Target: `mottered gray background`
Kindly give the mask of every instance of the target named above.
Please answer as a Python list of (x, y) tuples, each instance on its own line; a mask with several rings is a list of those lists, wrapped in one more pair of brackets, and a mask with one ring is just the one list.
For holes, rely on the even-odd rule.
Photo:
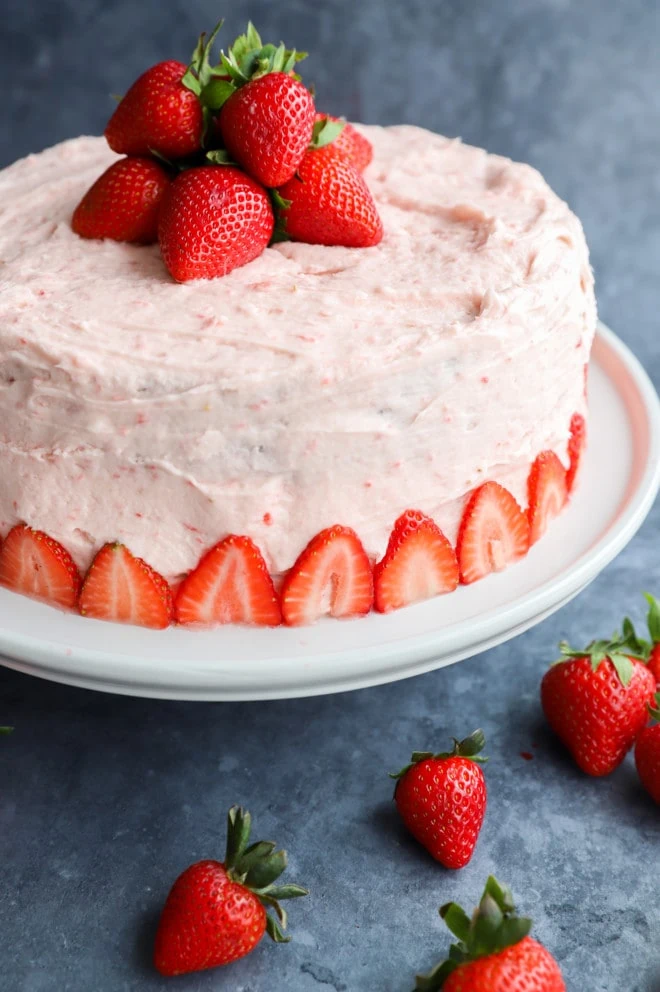
[[(310, 885), (312, 896), (291, 907), (293, 943), (279, 949), (263, 943), (251, 957), (223, 970), (175, 980), (181, 992), (321, 992), (410, 992), (416, 970), (429, 968), (449, 944), (435, 910), (452, 897), (472, 907), (490, 870), (511, 883), (523, 909), (535, 918), (537, 935), (558, 955), (570, 990), (660, 992), (660, 910), (657, 895), (660, 814), (636, 783), (631, 759), (608, 780), (592, 781), (579, 774), (542, 725), (537, 683), (561, 636), (580, 643), (612, 629), (625, 611), (641, 618), (641, 588), (660, 590), (660, 513), (656, 507), (631, 545), (577, 601), (515, 641), (455, 667), (398, 684), (334, 697), (264, 704), (194, 704), (125, 699), (54, 686), (0, 668), (0, 721), (18, 727), (0, 746), (0, 992), (138, 992), (166, 987), (148, 963), (155, 919), (172, 880), (190, 861), (223, 853), (225, 809), (236, 800), (251, 807), (259, 836), (272, 836), (291, 851), (291, 877)], [(196, 0), (4, 0), (0, 25), (0, 63), (3, 69), (0, 165), (79, 133), (100, 133), (113, 107), (110, 93), (123, 93), (141, 70), (164, 57), (187, 58), (199, 31), (226, 15), (225, 43), (252, 18), (264, 35), (311, 51), (304, 78), (315, 82), (319, 107), (371, 123), (416, 123), (537, 165), (582, 218), (592, 250), (601, 316), (628, 342), (660, 384), (660, 12), (656, 0), (292, 0), (217, 5)], [(481, 724), (489, 737), (489, 812), (475, 859), (461, 874), (440, 869), (401, 831), (394, 814), (386, 772), (399, 766), (413, 747), (441, 746), (449, 735), (466, 732)]]

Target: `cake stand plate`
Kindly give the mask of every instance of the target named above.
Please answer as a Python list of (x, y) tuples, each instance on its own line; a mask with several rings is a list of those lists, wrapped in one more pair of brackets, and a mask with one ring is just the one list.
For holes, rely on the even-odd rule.
[(454, 663), (507, 640), (539, 622), (578, 594), (629, 542), (650, 510), (660, 483), (660, 405), (656, 391), (638, 361), (613, 333), (601, 325), (594, 345), (590, 379), (590, 441), (578, 489), (563, 516), (552, 524), (551, 531), (518, 565), (471, 586), (397, 612), (347, 621), (325, 620), (310, 628), (257, 629), (246, 627), (224, 627), (206, 632), (174, 628), (159, 632), (104, 623), (67, 614), (0, 588), (0, 662), (21, 671), (64, 683), (125, 694), (193, 700), (256, 700), (330, 693), (388, 682)]

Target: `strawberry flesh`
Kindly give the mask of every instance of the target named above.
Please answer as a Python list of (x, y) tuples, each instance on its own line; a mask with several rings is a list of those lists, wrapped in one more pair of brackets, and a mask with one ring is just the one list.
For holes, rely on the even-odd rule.
[(57, 542), (41, 531), (34, 530), (23, 524), (18, 524), (10, 531), (0, 549), (0, 584), (16, 592), (51, 603), (66, 609), (75, 609), (80, 583), (79, 572), (69, 553)]
[(459, 583), (459, 571), (456, 556), (448, 540), (434, 522), (419, 511), (408, 510), (396, 520), (384, 558), (374, 567), (375, 609), (381, 612), (388, 612), (437, 595), (453, 591)]
[(528, 514), (530, 538), (530, 546), (537, 542), (543, 535), (552, 519), (559, 515), (567, 502), (568, 494), (565, 469), (556, 454), (549, 449), (539, 455), (532, 466), (528, 479)]
[(169, 585), (162, 576), (141, 559), (136, 557), (122, 544), (114, 543), (103, 546), (95, 557), (85, 578), (79, 600), (79, 608), (82, 615), (99, 619), (159, 629), (169, 626), (172, 619), (172, 599)]
[(290, 626), (311, 624), (324, 615), (343, 617), (363, 615), (369, 612), (373, 603), (373, 577), (370, 562), (358, 537), (352, 529), (337, 525), (321, 532), (313, 538), (301, 554), (285, 579), (281, 593), (282, 611), (285, 623)]
[(472, 493), (465, 508), (459, 530), (457, 549), (461, 583), (468, 584), (483, 578), (491, 572), (499, 571), (526, 555), (529, 547), (529, 526), (526, 514), (522, 511), (514, 497), (504, 487), (494, 482), (487, 482)]
[(278, 626), (282, 620), (278, 598), (265, 562), (258, 548), (248, 537), (230, 535), (205, 554), (194, 571), (185, 578), (178, 590), (175, 605), (175, 616), (178, 623), (206, 625), (241, 623), (265, 626)]
[(575, 485), (586, 443), (586, 425), (584, 417), (577, 413), (572, 416), (570, 427), (570, 435), (568, 445), (569, 467), (566, 474), (566, 481), (569, 494), (571, 493)]

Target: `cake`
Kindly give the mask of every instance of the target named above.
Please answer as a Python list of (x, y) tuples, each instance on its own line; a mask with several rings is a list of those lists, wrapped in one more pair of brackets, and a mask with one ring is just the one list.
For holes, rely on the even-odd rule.
[(526, 511), (531, 467), (541, 453), (552, 452), (570, 473), (572, 442), (586, 419), (586, 374), (596, 319), (592, 274), (580, 222), (533, 168), (415, 127), (358, 127), (375, 151), (365, 176), (383, 221), (382, 243), (366, 249), (287, 242), (274, 244), (253, 261), (219, 279), (173, 283), (153, 246), (80, 239), (70, 227), (73, 210), (90, 183), (118, 158), (101, 138), (82, 136), (23, 159), (0, 173), (0, 538), (21, 522), (63, 546), (83, 574), (104, 544), (118, 541), (174, 585), (194, 569), (203, 553), (228, 535), (247, 535), (260, 550), (276, 586), (314, 535), (337, 524), (356, 532), (371, 563), (383, 558), (395, 519), (411, 508), (432, 519), (453, 548), (470, 494), (488, 481), (502, 486)]

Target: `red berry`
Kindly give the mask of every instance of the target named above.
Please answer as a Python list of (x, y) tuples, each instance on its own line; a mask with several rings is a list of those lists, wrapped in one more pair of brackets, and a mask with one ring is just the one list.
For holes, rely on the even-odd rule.
[[(344, 155), (359, 172), (363, 172), (371, 162), (373, 158), (373, 148), (369, 140), (354, 127), (350, 123), (346, 122), (341, 132), (332, 144), (334, 149)], [(315, 123), (326, 120), (337, 122), (341, 119), (327, 114), (316, 113)]]
[(586, 445), (586, 424), (583, 416), (577, 413), (572, 416), (570, 427), (570, 435), (568, 444), (569, 466), (566, 476), (567, 487), (569, 494), (573, 489), (575, 484)]
[(18, 524), (10, 531), (0, 549), (0, 585), (31, 597), (43, 600), (67, 609), (75, 609), (80, 583), (79, 572), (69, 553), (57, 542), (41, 531), (33, 530), (23, 524)]
[(482, 825), (486, 810), (487, 792), (484, 775), (476, 757), (486, 742), (480, 729), (461, 742), (455, 740), (453, 751), (436, 755), (429, 752), (414, 752), (411, 764), (398, 773), (395, 800), (401, 818), (411, 833), (435, 859), (448, 868), (456, 869), (464, 867), (471, 859)]
[(541, 689), (541, 701), (548, 722), (572, 754), (579, 767), (590, 776), (608, 775), (621, 763), (647, 720), (647, 706), (655, 690), (655, 681), (645, 662), (627, 654), (629, 647), (627, 640), (615, 639), (610, 642), (596, 642), (583, 652), (572, 651), (567, 645), (562, 645), (562, 660), (550, 668), (543, 678)]
[(157, 241), (159, 211), (162, 198), (170, 183), (170, 179), (164, 168), (152, 159), (129, 157), (114, 163), (95, 182), (86, 193), (74, 211), (71, 224), (73, 231), (82, 237), (94, 239), (108, 238), (113, 240), (148, 244)]
[(258, 257), (267, 246), (273, 233), (274, 219), (269, 196), (255, 181), (235, 167), (209, 165), (185, 171), (171, 184), (164, 197), (160, 213), (159, 240), (164, 262), (173, 277), (180, 282), (196, 279), (210, 279), (222, 276)]
[(349, 528), (337, 525), (321, 532), (312, 539), (300, 555), (285, 579), (281, 593), (282, 611), (285, 623), (292, 626), (313, 623), (322, 616), (345, 617), (367, 614), (373, 605), (373, 578), (370, 562), (357, 535)]
[(417, 975), (416, 992), (476, 992), (567, 992), (559, 966), (548, 950), (528, 935), (532, 926), (531, 919), (516, 916), (511, 890), (490, 875), (479, 905), (470, 918), (458, 904), (452, 902), (441, 907), (440, 914), (458, 942), (453, 944), (446, 960), (437, 965), (429, 975)]
[(182, 83), (188, 66), (170, 59), (152, 66), (134, 82), (115, 110), (105, 130), (105, 136), (110, 147), (116, 152), (127, 155), (146, 155), (155, 152), (168, 159), (175, 159), (192, 155), (201, 148), (204, 123), (202, 107), (199, 97)]
[(85, 578), (80, 595), (79, 603), (80, 613), (87, 617), (160, 629), (168, 627), (172, 619), (172, 600), (170, 588), (165, 579), (140, 558), (134, 557), (126, 547), (119, 543), (104, 545), (96, 555)]
[(250, 953), (259, 942), (266, 931), (277, 942), (286, 941), (276, 921), (267, 915), (267, 907), (272, 907), (280, 914), (279, 900), (307, 895), (306, 890), (294, 884), (281, 886), (274, 884), (286, 867), (287, 860), (285, 851), (276, 851), (273, 842), (261, 842), (248, 848), (250, 829), (250, 814), (234, 806), (229, 812), (226, 856), (224, 862), (205, 860), (192, 865), (177, 878), (166, 900), (155, 939), (154, 965), (164, 976), (174, 976), (227, 964)]
[(529, 525), (526, 514), (522, 511), (515, 499), (504, 487), (494, 482), (487, 482), (472, 493), (467, 502), (460, 525), (457, 543), (457, 552), (461, 582), (467, 584), (477, 581), (492, 572), (502, 570), (525, 555), (529, 547)]
[(536, 459), (532, 466), (528, 480), (528, 515), (530, 535), (530, 546), (537, 542), (545, 532), (551, 520), (558, 516), (565, 505), (568, 497), (566, 478), (566, 471), (554, 451), (544, 451)]
[(382, 240), (383, 230), (378, 211), (365, 180), (353, 165), (331, 144), (320, 148), (307, 151), (294, 177), (280, 187), (279, 194), (290, 205), (281, 210), (281, 216), (287, 235), (294, 240), (313, 244), (367, 247), (376, 245)]
[(270, 72), (241, 86), (230, 97), (221, 110), (219, 123), (224, 143), (232, 158), (265, 187), (275, 187), (287, 182), (294, 175), (310, 143), (315, 117), (314, 101), (310, 93), (302, 83), (283, 72)]
[[(635, 762), (638, 774), (643, 786), (656, 803), (660, 805), (660, 722), (653, 722), (653, 724), (643, 728), (640, 732), (635, 745)], [(660, 721), (660, 692), (655, 697), (655, 707), (649, 707), (651, 715), (654, 721)]]
[(433, 520), (418, 511), (408, 510), (396, 520), (385, 555), (374, 568), (375, 608), (381, 612), (387, 612), (455, 589), (458, 584), (458, 565), (453, 548)]
[(278, 599), (265, 562), (258, 548), (249, 538), (231, 535), (207, 552), (192, 573), (185, 578), (178, 590), (175, 605), (175, 615), (178, 623), (211, 625), (229, 623), (244, 623), (257, 625), (278, 626), (282, 620)]

